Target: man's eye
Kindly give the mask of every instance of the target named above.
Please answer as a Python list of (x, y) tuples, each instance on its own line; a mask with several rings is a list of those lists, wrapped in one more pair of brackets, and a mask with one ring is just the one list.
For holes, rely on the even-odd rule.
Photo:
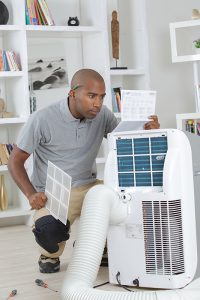
[(94, 99), (95, 97), (95, 95), (94, 94), (90, 94), (87, 96), (91, 99)]

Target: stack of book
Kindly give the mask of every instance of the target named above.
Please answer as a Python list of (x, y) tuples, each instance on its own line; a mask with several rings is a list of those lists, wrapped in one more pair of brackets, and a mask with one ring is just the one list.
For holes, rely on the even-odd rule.
[(0, 165), (7, 165), (10, 154), (13, 149), (13, 145), (11, 144), (0, 144)]
[(20, 71), (21, 69), (21, 65), (19, 57), (14, 51), (2, 50), (0, 48), (0, 71)]
[(121, 88), (119, 87), (115, 87), (111, 89), (112, 97), (112, 105), (113, 111), (114, 113), (121, 112)]
[(29, 25), (55, 25), (52, 15), (47, 4), (46, 0), (25, 0), (25, 4), (26, 20), (26, 24)]
[(185, 130), (191, 133), (196, 133), (194, 134), (200, 135), (200, 120), (196, 120), (190, 119), (191, 120), (186, 120), (185, 126)]

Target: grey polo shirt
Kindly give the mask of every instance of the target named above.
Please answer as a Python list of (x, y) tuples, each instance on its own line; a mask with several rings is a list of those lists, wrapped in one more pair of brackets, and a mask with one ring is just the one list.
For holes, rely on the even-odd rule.
[(72, 176), (72, 185), (73, 187), (92, 182), (95, 180), (92, 170), (93, 165), (103, 138), (117, 126), (117, 120), (114, 115), (106, 106), (102, 106), (100, 113), (92, 120), (86, 119), (82, 121), (73, 117), (68, 107), (67, 100), (65, 99), (38, 111), (31, 115), (29, 119), (22, 129), (17, 141), (17, 146), (21, 149), (30, 154), (33, 154), (33, 172), (31, 180), (37, 191), (44, 191), (46, 180), (47, 164), (49, 160), (57, 166)]

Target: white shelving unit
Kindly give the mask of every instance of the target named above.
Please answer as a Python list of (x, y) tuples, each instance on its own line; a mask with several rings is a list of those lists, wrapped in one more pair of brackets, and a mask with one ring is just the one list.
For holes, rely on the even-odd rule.
[(192, 62), (193, 66), (194, 90), (196, 111), (195, 113), (181, 114), (176, 115), (177, 124), (177, 128), (181, 130), (191, 131), (196, 134), (198, 134), (198, 126), (200, 119), (200, 90), (199, 92), (200, 84), (200, 76), (199, 78), (200, 67), (199, 63), (200, 59), (200, 54), (195, 52), (195, 48), (193, 42), (196, 39), (200, 38), (199, 30), (200, 28), (200, 20), (190, 20), (188, 21), (170, 23), (170, 33), (171, 45), (172, 61), (173, 63), (180, 62)]
[[(55, 26), (37, 26), (25, 24), (25, 0), (3, 0), (9, 9), (10, 17), (7, 25), (0, 25), (0, 49), (8, 49), (20, 54), (22, 71), (16, 72), (0, 72), (0, 87), (2, 92), (1, 96), (6, 100), (7, 111), (14, 112), (15, 118), (0, 119), (0, 143), (14, 143), (22, 126), (26, 121), (30, 113), (28, 79), (28, 63), (30, 59), (36, 59), (43, 55), (50, 57), (53, 51), (59, 55), (61, 47), (67, 63), (67, 70), (69, 81), (74, 73), (81, 68), (94, 68), (105, 78), (107, 94), (105, 104), (112, 109), (111, 94), (111, 86), (120, 86), (126, 89), (142, 89), (149, 88), (148, 59), (148, 49), (145, 24), (145, 0), (55, 0), (46, 0), (55, 21)], [(16, 186), (7, 170), (7, 166), (0, 166), (0, 170), (5, 176), (5, 182), (9, 200), (9, 208), (5, 211), (0, 211), (0, 226), (4, 226), (23, 223), (27, 223), (30, 219), (31, 212), (27, 201), (24, 196)], [(109, 70), (113, 63), (111, 55), (110, 30), (111, 12), (115, 9), (119, 12), (121, 32), (120, 51), (120, 65), (128, 66), (128, 70)], [(67, 96), (68, 88), (40, 91), (37, 95), (37, 101), (38, 109)], [(98, 177), (102, 179), (106, 155), (106, 142), (103, 142), (97, 161)], [(67, 26), (68, 16), (77, 16), (80, 22), (80, 26)]]
[(197, 113), (193, 113), (181, 114), (177, 114), (176, 116), (177, 128), (181, 130), (190, 132), (195, 134), (200, 135), (200, 114), (199, 112)]
[(112, 10), (116, 10), (118, 14), (119, 27), (120, 34), (119, 38), (120, 42), (119, 53), (119, 58), (118, 67), (128, 67), (122, 70), (118, 69), (110, 70), (111, 82), (111, 87), (121, 87), (124, 89), (149, 89), (149, 53), (147, 33), (146, 22), (146, 17), (145, 0), (109, 0), (107, 3), (107, 22), (109, 38), (109, 46), (110, 66), (115, 68), (115, 61), (112, 56), (111, 31)]
[(199, 63), (200, 59), (200, 54), (196, 53), (193, 41), (200, 38), (199, 30), (200, 28), (200, 20), (191, 20), (187, 21), (170, 23), (170, 33), (171, 45), (172, 61), (173, 63), (180, 62), (189, 62), (193, 64), (194, 91), (195, 97), (195, 101), (196, 111), (195, 113), (179, 114), (176, 115), (177, 125), (177, 129), (184, 130), (192, 132), (195, 134), (199, 134), (199, 128), (198, 130), (200, 119), (200, 94), (199, 90), (200, 86), (199, 87), (200, 82), (199, 75), (200, 67)]
[(193, 65), (194, 90), (195, 94), (195, 101), (196, 111), (199, 112), (200, 110), (200, 97), (199, 84), (200, 82), (199, 77), (200, 67), (199, 63), (200, 59), (200, 53), (195, 52), (195, 49), (193, 41), (200, 38), (199, 32), (200, 28), (200, 20), (191, 20), (187, 21), (170, 23), (170, 33), (171, 45), (172, 61), (173, 63), (180, 62), (191, 62)]

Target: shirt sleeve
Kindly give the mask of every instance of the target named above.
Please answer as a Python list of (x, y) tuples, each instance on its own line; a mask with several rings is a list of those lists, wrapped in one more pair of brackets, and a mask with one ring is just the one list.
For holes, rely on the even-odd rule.
[(21, 130), (16, 143), (18, 148), (30, 154), (34, 152), (34, 151), (44, 138), (44, 123), (40, 117), (39, 111), (30, 116), (28, 120)]

